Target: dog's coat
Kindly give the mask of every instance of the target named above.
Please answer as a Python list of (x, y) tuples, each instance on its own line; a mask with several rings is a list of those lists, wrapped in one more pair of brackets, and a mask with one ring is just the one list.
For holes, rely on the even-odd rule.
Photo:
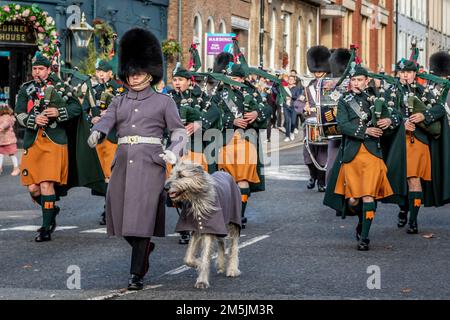
[(216, 192), (215, 210), (205, 219), (195, 220), (193, 214), (188, 214), (190, 208), (186, 206), (182, 209), (180, 217), (176, 226), (176, 232), (187, 231), (195, 231), (201, 234), (212, 234), (217, 236), (224, 237), (228, 234), (227, 226), (230, 222), (241, 227), (241, 196), (239, 188), (232, 178), (232, 176), (227, 173), (219, 171), (211, 174)]

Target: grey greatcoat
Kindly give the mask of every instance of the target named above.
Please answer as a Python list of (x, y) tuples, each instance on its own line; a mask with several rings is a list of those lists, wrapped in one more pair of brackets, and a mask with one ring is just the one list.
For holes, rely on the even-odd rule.
[[(162, 145), (152, 144), (120, 144), (112, 164), (112, 172), (106, 196), (106, 218), (108, 235), (144, 237), (165, 236), (165, 191), (163, 190), (166, 176), (166, 165), (164, 161), (159, 155), (163, 153)], [(165, 128), (170, 133), (172, 143), (168, 148), (178, 156), (187, 141), (184, 127), (179, 116), (175, 102), (170, 97), (155, 92), (149, 87), (139, 92), (131, 90), (121, 96), (115, 97), (108, 108), (106, 113), (92, 129), (107, 134), (115, 127), (119, 138), (127, 136), (137, 136), (162, 138)]]
[(227, 236), (227, 224), (232, 223), (241, 227), (241, 207), (242, 203), (240, 190), (231, 175), (223, 171), (213, 172), (212, 177), (215, 183), (216, 196), (215, 205), (217, 209), (210, 214), (208, 218), (197, 221), (194, 219), (192, 214), (187, 214), (188, 206), (183, 208), (180, 217), (176, 226), (176, 232), (189, 231), (195, 231), (201, 234), (212, 234), (223, 237)]

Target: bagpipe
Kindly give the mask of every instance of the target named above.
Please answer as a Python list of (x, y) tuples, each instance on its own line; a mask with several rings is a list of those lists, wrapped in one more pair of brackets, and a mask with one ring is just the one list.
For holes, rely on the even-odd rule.
[[(416, 96), (412, 95), (413, 96), (409, 96), (407, 101), (409, 113), (412, 114), (420, 113), (424, 113), (432, 107), (432, 104), (427, 104)], [(441, 123), (438, 121), (436, 121), (427, 126), (423, 122), (416, 124), (434, 138), (437, 139), (440, 137), (442, 130)]]
[[(38, 78), (44, 89), (41, 96), (41, 99), (38, 98), (38, 89), (34, 86), (30, 89), (27, 90), (27, 94), (34, 97), (34, 106), (33, 108), (35, 115), (43, 114), (46, 109), (51, 108), (57, 108), (65, 105), (70, 96), (73, 96), (71, 91), (66, 92), (66, 89), (63, 83), (59, 83), (53, 84), (50, 79), (46, 79)], [(50, 118), (48, 124), (44, 127), (56, 128), (57, 124), (55, 118)]]
[(206, 108), (209, 108), (215, 98), (218, 96), (219, 92), (223, 92), (224, 89), (226, 89), (228, 93), (228, 97), (221, 97), (222, 100), (228, 108), (237, 118), (242, 116), (237, 109), (237, 107), (231, 99), (233, 95), (231, 88), (231, 86), (242, 88), (248, 87), (245, 84), (232, 80), (223, 73), (207, 72), (209, 73), (193, 73), (195, 74), (204, 77), (205, 91), (207, 86), (207, 82), (210, 80), (214, 81), (214, 85), (209, 96), (209, 98), (206, 104)]
[(107, 88), (106, 84), (103, 84), (104, 88), (100, 96), (100, 98), (96, 105), (99, 109), (103, 111), (106, 110), (109, 105), (114, 97), (113, 90), (112, 88)]

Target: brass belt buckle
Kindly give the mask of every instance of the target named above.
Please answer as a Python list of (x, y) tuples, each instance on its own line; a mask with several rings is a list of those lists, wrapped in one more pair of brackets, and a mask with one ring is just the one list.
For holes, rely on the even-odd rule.
[(138, 142), (138, 136), (129, 136), (128, 138), (128, 142), (130, 145), (137, 144)]

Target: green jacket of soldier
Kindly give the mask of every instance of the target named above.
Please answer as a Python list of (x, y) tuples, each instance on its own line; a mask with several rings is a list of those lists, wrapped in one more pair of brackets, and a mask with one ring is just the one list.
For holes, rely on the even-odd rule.
[(57, 107), (59, 114), (57, 119), (44, 128), (45, 134), (55, 143), (65, 146), (68, 142), (65, 123), (69, 120), (82, 114), (82, 109), (80, 104), (76, 98), (70, 87), (66, 86), (63, 81), (59, 79), (53, 72), (48, 78), (46, 82), (47, 90), (42, 90), (42, 85), (33, 80), (25, 83), (21, 86), (18, 95), (15, 111), (19, 124), (26, 128), (24, 139), (24, 148), (27, 149), (34, 143), (39, 128), (35, 122), (36, 116), (41, 113), (46, 106), (46, 99), (45, 94), (50, 95), (47, 107)]
[[(102, 111), (106, 110), (115, 96), (120, 96), (125, 92), (125, 88), (121, 85), (114, 79), (112, 79), (107, 82), (102, 84), (99, 83), (92, 88), (95, 101), (95, 106), (91, 108), (90, 112), (92, 117), (100, 117)], [(111, 143), (117, 144), (118, 140), (115, 128), (108, 134), (107, 138)]]

